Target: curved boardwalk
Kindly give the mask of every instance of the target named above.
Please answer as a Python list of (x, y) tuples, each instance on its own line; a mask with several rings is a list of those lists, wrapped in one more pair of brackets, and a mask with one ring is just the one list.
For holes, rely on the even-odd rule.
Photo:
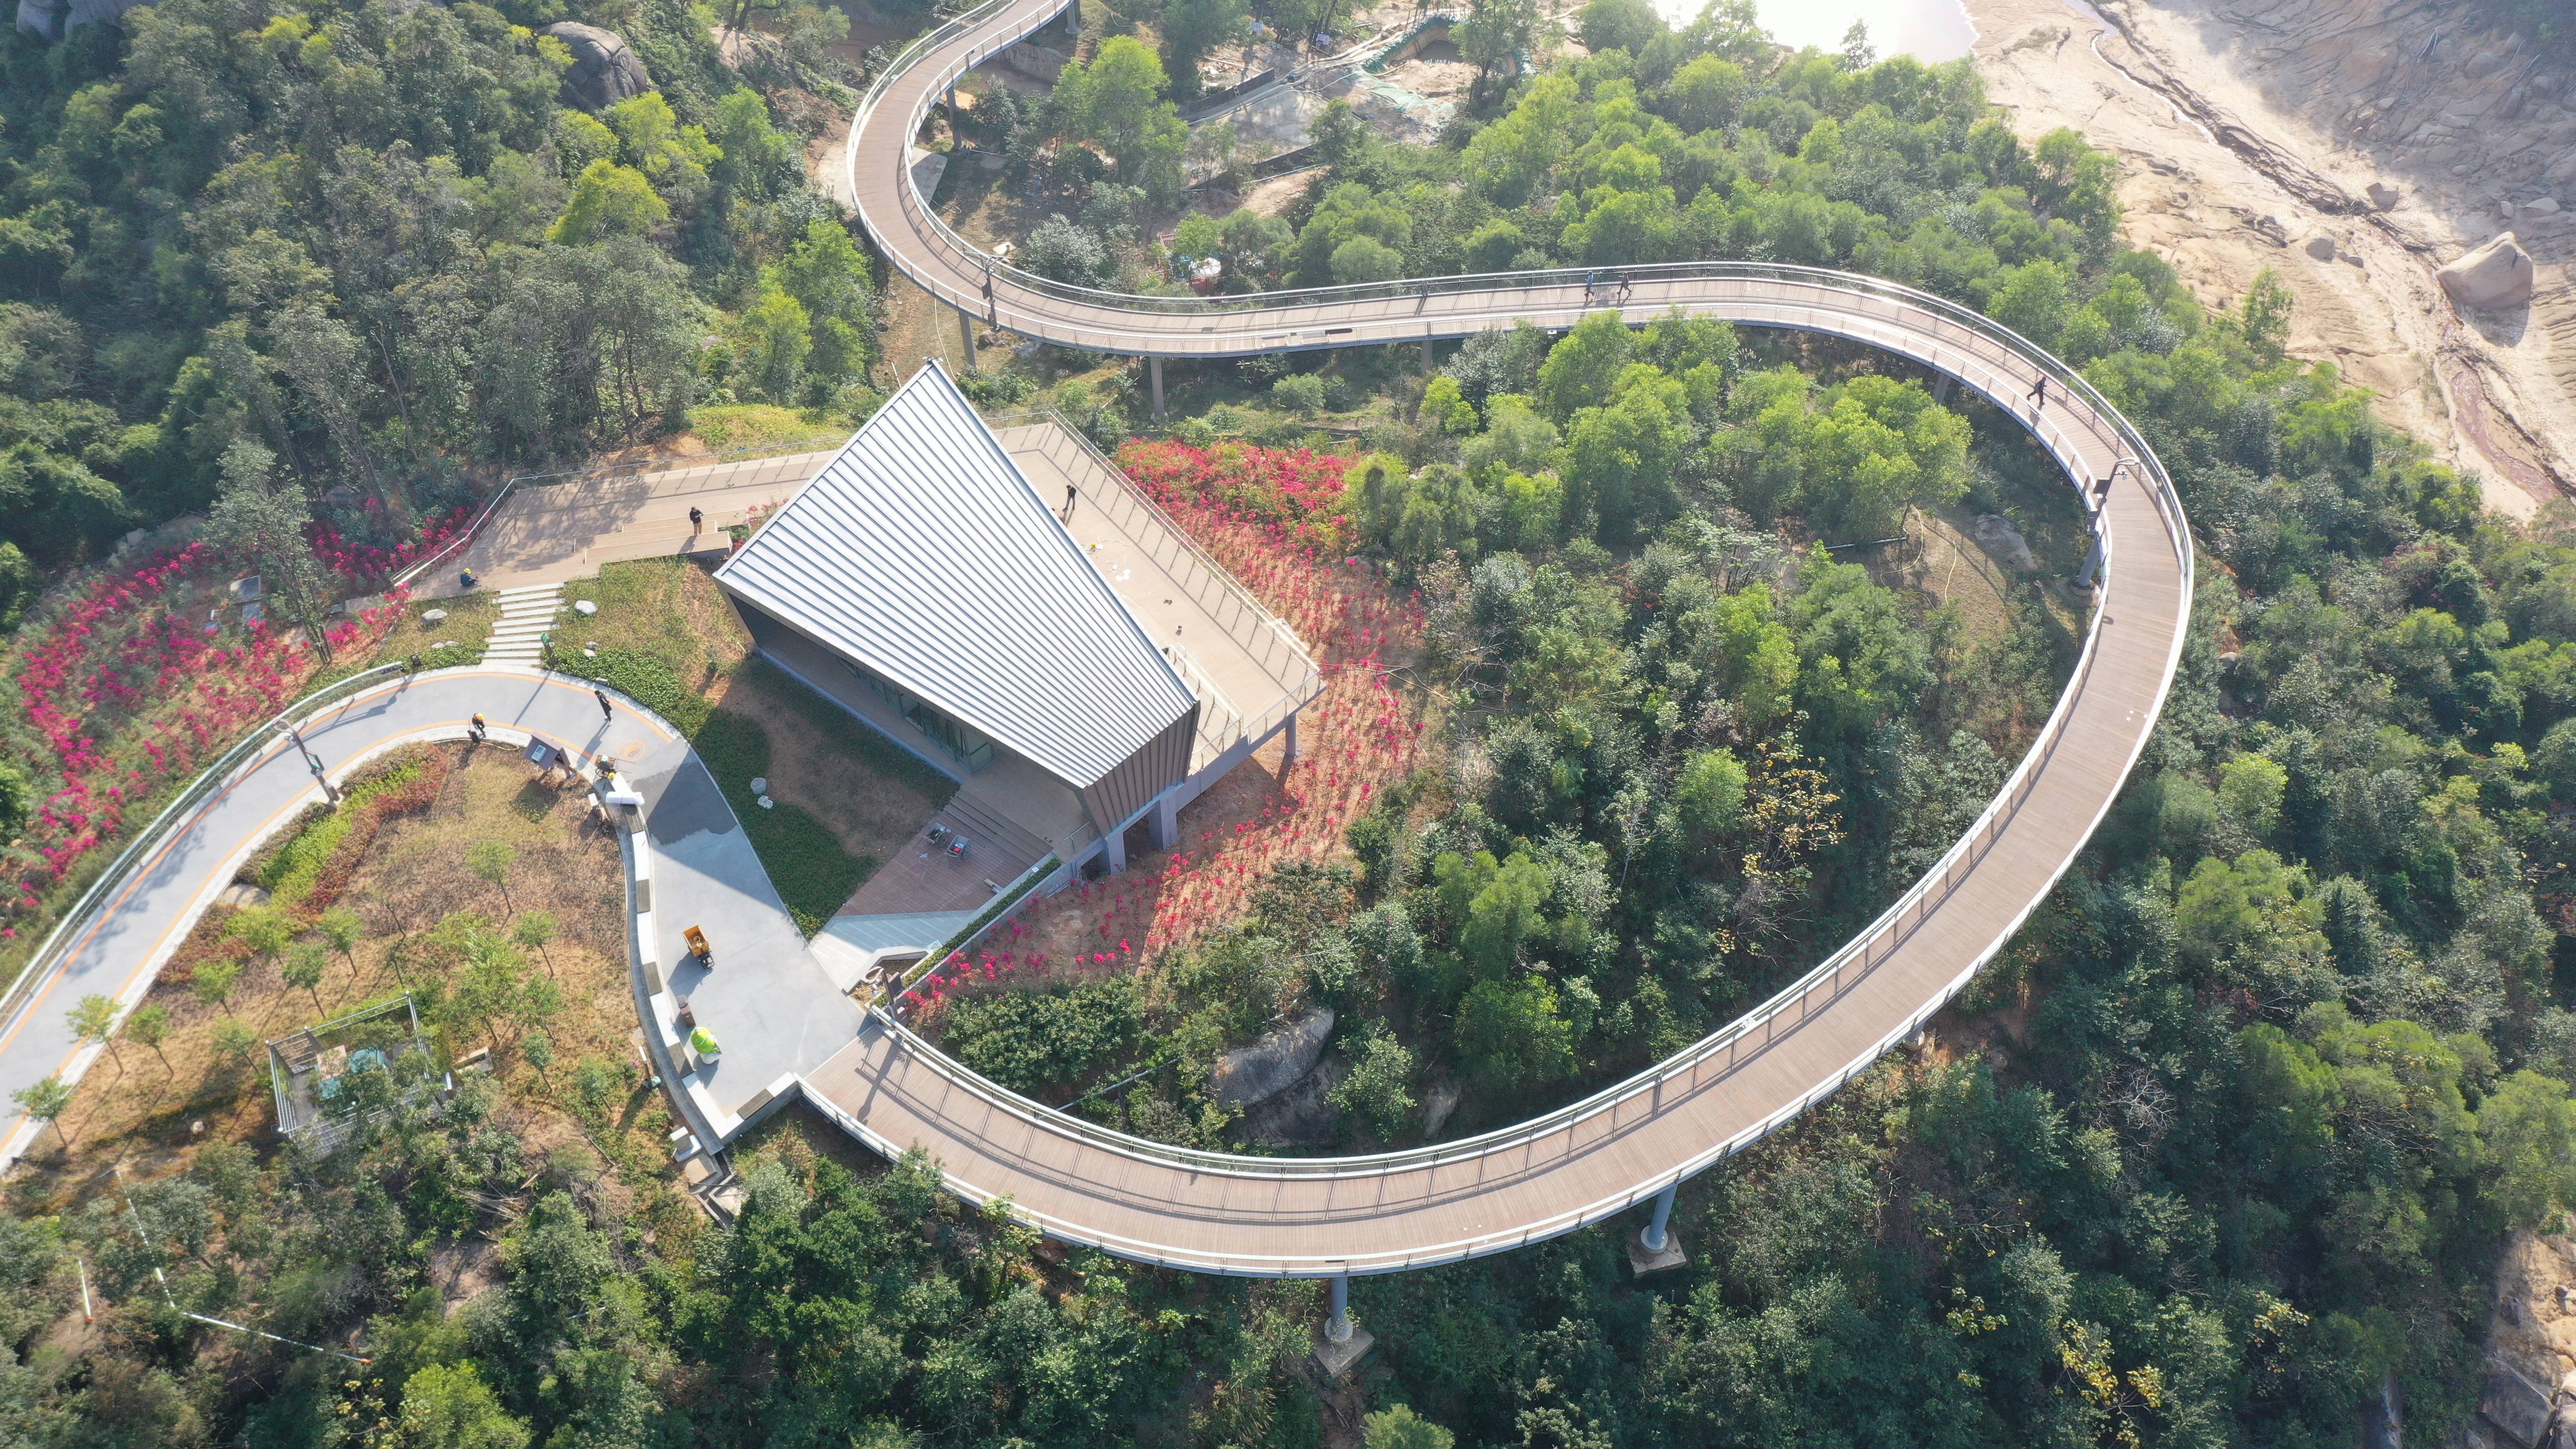
[(1050, 1232), (1138, 1258), (1233, 1274), (1378, 1272), (1507, 1249), (1612, 1214), (1770, 1131), (1914, 1030), (1995, 953), (2046, 895), (2114, 798), (2156, 719), (2189, 617), (2188, 529), (2135, 436), (2046, 354), (1946, 303), (1882, 283), (1786, 268), (1636, 267), (1616, 293), (1579, 274), (1437, 279), (1200, 305), (1078, 292), (995, 266), (925, 212), (904, 163), (923, 117), (956, 76), (1049, 21), (1062, 0), (994, 0), (935, 31), (897, 60), (852, 123), (849, 183), (871, 233), (897, 266), (934, 296), (1004, 329), (1066, 346), (1152, 357), (1207, 357), (1454, 337), (1522, 320), (1563, 328), (1608, 301), (1636, 323), (1672, 310), (1848, 337), (1921, 361), (1974, 387), (2028, 425), (2098, 508), (2110, 564), (2086, 654), (2032, 756), (1948, 863), (1824, 968), (1746, 1020), (1629, 1084), (1534, 1124), (1436, 1150), (1323, 1163), (1227, 1158), (1140, 1143), (1034, 1106), (970, 1075), (886, 1018), (873, 1015), (857, 1042), (809, 1075), (806, 1088), (880, 1149), (927, 1148), (969, 1197), (1004, 1196)]
[[(807, 1098), (881, 1151), (926, 1148), (971, 1199), (1010, 1195), (1020, 1215), (1058, 1236), (1140, 1259), (1221, 1273), (1303, 1275), (1387, 1271), (1504, 1250), (1611, 1215), (1749, 1144), (1847, 1081), (1948, 1001), (2046, 896), (2117, 794), (2157, 717), (2188, 623), (2191, 566), (2185, 523), (2135, 434), (2055, 359), (1951, 304), (1871, 280), (1779, 267), (1634, 268), (1619, 308), (1639, 322), (1670, 309), (1853, 338), (1926, 363), (1978, 390), (2028, 426), (2097, 509), (2108, 566), (2084, 653), (2056, 711), (1998, 799), (1938, 867), (1860, 936), (1762, 1008), (1648, 1073), (1561, 1112), (1487, 1137), (1375, 1158), (1295, 1161), (1200, 1154), (1138, 1141), (1045, 1109), (971, 1076), (881, 1013), (831, 1031), (784, 1007), (726, 1031), (729, 1057), (758, 1042)], [(1582, 274), (1449, 279), (1258, 299), (1258, 305), (1210, 307), (1079, 293), (994, 269), (923, 212), (900, 165), (923, 113), (952, 77), (1049, 20), (1062, 0), (992, 0), (907, 51), (853, 121), (853, 187), (872, 233), (896, 264), (935, 295), (1013, 331), (1076, 347), (1157, 357), (1216, 356), (1457, 336), (1522, 319), (1561, 328), (1591, 309)], [(17, 1086), (71, 1060), (60, 1009), (83, 992), (135, 989), (250, 835), (294, 804), (297, 771), (273, 753), (157, 848), (169, 856), (113, 902), (0, 1046), (0, 1086)], [(483, 677), (340, 705), (315, 738), (328, 760), (401, 736), (453, 730), (496, 685)], [(721, 805), (656, 795), (648, 806), (657, 870), (733, 824)], [(582, 741), (598, 723), (584, 686), (506, 674), (537, 728)], [(622, 720), (648, 769), (684, 781), (697, 773), (682, 744)], [(724, 895), (728, 932), (775, 930), (775, 894), (759, 888)], [(20, 1121), (0, 1159), (32, 1135)], [(2041, 378), (2051, 379), (2044, 408), (2030, 398)]]

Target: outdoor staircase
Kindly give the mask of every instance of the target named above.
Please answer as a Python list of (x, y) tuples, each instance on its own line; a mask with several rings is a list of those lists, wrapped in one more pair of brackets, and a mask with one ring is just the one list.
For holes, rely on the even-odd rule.
[(502, 590), (498, 595), (501, 605), (499, 618), (485, 645), (484, 662), (535, 665), (541, 662), (541, 638), (552, 629), (563, 602), (561, 583)]

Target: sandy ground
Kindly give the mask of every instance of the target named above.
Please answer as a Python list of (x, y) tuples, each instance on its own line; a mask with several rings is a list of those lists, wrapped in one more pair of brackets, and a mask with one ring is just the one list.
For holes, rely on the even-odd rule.
[[(1966, 0), (1990, 94), (2027, 138), (2070, 124), (2121, 158), (2127, 237), (2169, 259), (2206, 302), (2232, 304), (2263, 267), (2276, 269), (2298, 295), (2292, 351), (2335, 364), (2380, 395), (2382, 416), (2425, 437), (2445, 459), (2482, 472), (2491, 504), (2519, 516), (2576, 485), (2576, 307), (2568, 285), (2576, 221), (2531, 202), (2576, 200), (2576, 87), (2504, 32), (2477, 33), (2461, 8), (2374, 0), (2111, 0), (2101, 12), (2070, 0)], [(2434, 282), (2435, 268), (2510, 228), (2540, 264), (2535, 306), (2510, 315), (2461, 313)], [(2384, 212), (2366, 198), (2373, 181), (2400, 193)]]

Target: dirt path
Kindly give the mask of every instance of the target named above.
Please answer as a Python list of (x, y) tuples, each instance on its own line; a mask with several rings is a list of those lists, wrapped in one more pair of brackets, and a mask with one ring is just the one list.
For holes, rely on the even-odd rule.
[[(2069, 0), (1967, 0), (1981, 73), (2026, 138), (2070, 124), (2123, 160), (2127, 236), (2170, 260), (2205, 302), (2227, 305), (2268, 265), (2298, 294), (2291, 347), (2379, 393), (2382, 416), (2425, 437), (2444, 458), (2484, 474), (2491, 504), (2520, 516), (2576, 486), (2576, 299), (2569, 298), (2569, 263), (2576, 260), (2576, 219), (2533, 201), (2576, 202), (2576, 86), (2504, 32), (2473, 33), (2456, 7), (2387, 0), (2109, 0), (2103, 12)], [(2437, 287), (2434, 268), (2509, 228), (2540, 263), (2539, 299), (2527, 313), (2461, 315)], [(2385, 211), (2366, 198), (2374, 181), (2398, 194)]]

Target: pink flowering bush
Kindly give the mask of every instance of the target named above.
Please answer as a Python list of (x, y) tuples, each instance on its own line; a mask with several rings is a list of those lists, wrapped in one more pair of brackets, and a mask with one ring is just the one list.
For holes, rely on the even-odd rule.
[(1345, 558), (1338, 502), (1344, 459), (1250, 448), (1204, 449), (1139, 441), (1121, 450), (1118, 460), (1178, 525), (1308, 644), (1325, 676), (1324, 692), (1301, 713), (1299, 760), (1282, 777), (1274, 754), (1237, 770), (1182, 814), (1187, 840), (1168, 855), (1132, 857), (1130, 869), (1040, 900), (916, 983), (901, 1001), (910, 1019), (929, 1027), (956, 996), (1121, 971), (1241, 918), (1260, 884), (1283, 862), (1325, 859), (1342, 851), (1342, 831), (1384, 790), (1418, 766), (1426, 726), (1415, 701), (1397, 690), (1395, 669), (1411, 656), (1420, 625), (1419, 610), (1358, 559)]
[[(472, 521), (473, 513), (469, 507), (461, 506), (424, 520), (418, 537), (387, 548), (349, 541), (328, 521), (315, 521), (307, 531), (315, 557), (346, 582), (363, 587), (380, 587), (398, 572), (450, 542)], [(370, 498), (365, 507), (372, 523), (381, 512), (381, 504)]]
[[(11, 933), (45, 909), (45, 897), (93, 852), (116, 841), (152, 798), (179, 784), (251, 726), (289, 703), (317, 671), (321, 658), (301, 632), (259, 624), (218, 634), (203, 622), (221, 596), (222, 575), (208, 546), (195, 542), (106, 570), (27, 621), (4, 668), (22, 708), (26, 730), (16, 732), (41, 793), (36, 818), (0, 860), (0, 930)], [(391, 628), (399, 603), (331, 625), (327, 634), (335, 652), (368, 652)]]
[(1119, 449), (1116, 461), (1151, 499), (1207, 545), (1202, 523), (1252, 527), (1292, 551), (1311, 556), (1338, 556), (1349, 551), (1352, 537), (1343, 503), (1343, 475), (1352, 460), (1305, 450), (1278, 450), (1233, 443), (1198, 449), (1175, 441), (1136, 439)]

